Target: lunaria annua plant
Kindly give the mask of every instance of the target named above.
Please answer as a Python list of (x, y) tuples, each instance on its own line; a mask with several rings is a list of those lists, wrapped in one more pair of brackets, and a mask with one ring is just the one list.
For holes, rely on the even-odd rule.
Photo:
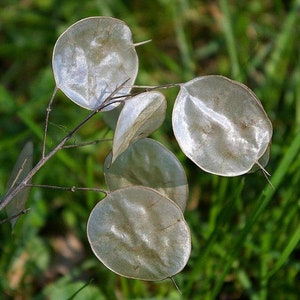
[[(146, 280), (159, 280), (172, 277), (183, 269), (189, 259), (191, 248), (191, 238), (189, 228), (184, 218), (184, 213), (188, 196), (188, 187), (186, 175), (180, 162), (172, 153), (161, 144), (147, 137), (164, 123), (167, 103), (163, 94), (157, 90), (163, 87), (149, 87), (144, 91), (131, 95), (138, 69), (138, 59), (135, 49), (138, 44), (133, 43), (130, 28), (122, 21), (109, 17), (90, 17), (73, 24), (58, 39), (54, 47), (52, 64), (56, 85), (55, 92), (58, 88), (75, 103), (92, 112), (52, 150), (46, 156), (44, 140), (42, 159), (31, 169), (32, 144), (26, 145), (14, 174), (6, 195), (0, 204), (0, 210), (6, 206), (9, 220), (14, 219), (23, 211), (31, 177), (96, 113), (104, 111), (104, 117), (110, 127), (115, 130), (112, 148), (104, 163), (104, 175), (109, 190), (103, 192), (107, 195), (92, 210), (87, 223), (87, 234), (90, 245), (95, 255), (107, 268), (122, 276)], [(238, 176), (265, 167), (269, 158), (269, 151), (272, 134), (272, 126), (260, 101), (251, 90), (242, 84), (218, 75), (197, 77), (188, 82), (172, 85), (181, 87), (173, 107), (172, 122), (174, 134), (183, 153), (204, 171), (223, 176)], [(46, 140), (47, 127), (50, 109), (48, 109), (45, 131)], [(54, 93), (49, 105), (53, 102)]]

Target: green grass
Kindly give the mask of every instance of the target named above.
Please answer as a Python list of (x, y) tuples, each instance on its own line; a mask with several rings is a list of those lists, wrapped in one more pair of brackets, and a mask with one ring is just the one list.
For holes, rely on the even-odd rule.
[[(171, 108), (178, 89), (166, 90), (169, 104), (167, 121), (154, 136), (178, 155), (186, 170), (190, 187), (190, 201), (185, 215), (192, 234), (192, 253), (188, 265), (175, 279), (183, 295), (178, 293), (170, 280), (152, 283), (122, 278), (109, 271), (93, 256), (86, 238), (86, 224), (91, 208), (104, 196), (91, 192), (72, 192), (33, 188), (27, 206), (31, 210), (19, 220), (12, 235), (8, 223), (0, 225), (0, 299), (129, 299), (298, 299), (300, 292), (299, 256), (300, 170), (300, 57), (299, 53), (300, 31), (300, 1), (209, 1), (184, 0), (128, 1), (115, 0), (111, 1), (35, 0), (29, 2), (2, 0), (0, 6), (0, 142), (0, 195), (4, 194), (11, 170), (25, 141), (31, 139), (35, 144), (34, 162), (40, 157), (46, 107), (55, 86), (51, 70), (51, 54), (56, 38), (72, 23), (84, 17), (98, 15), (110, 15), (124, 20), (132, 29), (135, 42), (152, 39), (151, 43), (138, 47), (140, 66), (137, 84), (147, 85), (187, 81), (195, 76), (219, 74), (241, 81), (254, 91), (262, 102), (274, 126), (270, 161), (266, 169), (271, 173), (272, 188), (260, 172), (233, 178), (225, 178), (204, 173), (182, 155), (174, 139), (171, 128)], [(102, 163), (111, 146), (109, 141), (97, 145), (60, 151), (34, 176), (34, 183), (67, 186), (105, 187), (102, 171)], [(72, 104), (62, 93), (58, 93), (53, 106), (47, 146), (49, 150), (88, 113)], [(108, 132), (101, 116), (97, 116), (75, 136), (73, 142), (89, 141), (112, 136), (112, 132)], [(0, 212), (1, 220), (7, 216)]]

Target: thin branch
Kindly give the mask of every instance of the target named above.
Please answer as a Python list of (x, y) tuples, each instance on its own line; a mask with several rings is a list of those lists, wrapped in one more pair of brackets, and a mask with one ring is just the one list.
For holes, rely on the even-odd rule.
[(45, 124), (43, 140), (42, 147), (42, 158), (46, 157), (45, 156), (46, 142), (48, 129), (49, 119), (51, 111), (52, 104), (54, 100), (56, 94), (58, 90), (58, 88), (59, 87), (55, 86), (53, 93), (49, 102), (48, 106), (46, 110), (46, 115)]
[(26, 214), (30, 209), (31, 208), (26, 208), (28, 209), (25, 209), (14, 215), (2, 220), (0, 220), (0, 225), (4, 223), (8, 222), (20, 216), (21, 215)]
[[(62, 149), (65, 144), (80, 128), (86, 124), (89, 120), (106, 107), (112, 104), (111, 100), (126, 83), (129, 79), (121, 84), (112, 94), (105, 99), (103, 103), (99, 105), (99, 107), (94, 110), (86, 117), (57, 144), (49, 153), (40, 159), (40, 160), (14, 189), (8, 191), (0, 204), (0, 211), (24, 188), (26, 187), (28, 183), (31, 179), (42, 167), (47, 161), (55, 155), (58, 151)], [(122, 100), (118, 100), (119, 103)]]
[(182, 293), (177, 284), (175, 281), (175, 280), (172, 276), (170, 277), (169, 277), (175, 287), (179, 293), (181, 296), (182, 294)]
[(137, 43), (134, 44), (134, 47), (140, 46), (153, 41), (151, 40), (153, 39), (151, 39)]
[(94, 145), (99, 143), (108, 141), (112, 141), (112, 138), (108, 138), (106, 139), (96, 140), (88, 142), (75, 144), (69, 145), (65, 145), (61, 148), (63, 149), (74, 148), (86, 146), (90, 145)]
[(157, 90), (163, 89), (167, 89), (173, 87), (179, 87), (183, 84), (181, 83), (172, 83), (168, 84), (153, 86), (147, 86), (133, 85), (132, 88), (142, 89), (146, 89), (146, 91)]
[(167, 84), (154, 86), (150, 86), (134, 85), (126, 86), (125, 84), (123, 87), (139, 89), (144, 89), (144, 91), (141, 91), (133, 93), (123, 95), (114, 97), (111, 98), (109, 103), (107, 103), (105, 107), (115, 103), (124, 103), (128, 97), (129, 98), (130, 98), (140, 94), (144, 92), (149, 92), (149, 91), (166, 89), (174, 87), (179, 87), (184, 83), (171, 83)]
[(74, 186), (70, 187), (57, 186), (49, 185), (40, 185), (30, 184), (26, 184), (26, 187), (35, 188), (33, 187), (42, 188), (53, 189), (69, 191), (73, 192), (80, 191), (91, 191), (95, 192), (104, 193), (106, 196), (108, 193), (109, 192), (102, 189), (98, 188), (78, 187)]
[(272, 183), (269, 178), (271, 176), (263, 166), (257, 161), (256, 163), (260, 168), (262, 172), (268, 183), (269, 183), (273, 190), (275, 190), (275, 189)]

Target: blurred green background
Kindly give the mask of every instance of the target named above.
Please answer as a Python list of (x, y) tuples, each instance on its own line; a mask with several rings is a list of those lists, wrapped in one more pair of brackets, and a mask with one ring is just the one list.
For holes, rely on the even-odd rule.
[[(178, 293), (170, 280), (152, 283), (122, 278), (107, 270), (93, 255), (86, 239), (86, 224), (90, 211), (102, 196), (92, 192), (72, 192), (33, 188), (27, 205), (31, 211), (19, 220), (13, 234), (8, 223), (0, 225), (0, 299), (76, 299), (300, 299), (300, 249), (299, 245), (300, 231), (300, 159), (299, 155), (300, 143), (300, 1), (237, 1), (155, 0), (151, 1), (89, 0), (0, 0), (0, 196), (5, 193), (7, 180), (24, 142), (30, 138), (34, 143), (34, 162), (40, 158), (46, 108), (54, 87), (51, 65), (52, 50), (57, 37), (70, 25), (81, 18), (100, 15), (113, 16), (124, 20), (132, 30), (135, 43), (152, 38), (152, 42), (137, 48), (140, 64), (137, 84), (152, 85), (187, 81), (199, 75), (220, 74), (242, 82), (254, 91), (260, 99), (274, 126), (274, 133), (268, 170), (271, 174), (272, 188), (260, 172), (234, 178), (226, 178), (207, 174), (200, 170), (181, 153), (172, 133), (170, 114), (178, 89), (174, 88), (165, 92), (169, 102), (168, 115), (163, 127), (152, 135), (176, 154), (184, 165), (190, 185), (190, 199), (185, 216), (191, 228), (193, 249), (188, 265), (175, 279), (184, 296)], [(108, 141), (97, 145), (61, 151), (42, 168), (33, 179), (35, 184), (94, 187), (105, 188), (101, 164), (112, 146)], [(64, 135), (86, 116), (87, 112), (75, 105), (62, 94), (58, 92), (51, 115), (47, 146), (50, 150)], [(74, 144), (113, 136), (98, 114), (73, 139)], [(2, 210), (1, 219), (7, 217)]]

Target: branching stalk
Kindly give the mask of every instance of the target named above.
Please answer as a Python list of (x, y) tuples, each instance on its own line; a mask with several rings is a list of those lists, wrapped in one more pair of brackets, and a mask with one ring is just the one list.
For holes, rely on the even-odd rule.
[(99, 112), (108, 106), (116, 102), (122, 102), (125, 100), (113, 100), (116, 94), (126, 83), (130, 79), (128, 79), (118, 87), (115, 90), (111, 95), (107, 97), (104, 101), (98, 108), (94, 110), (82, 121), (62, 139), (46, 156), (44, 152), (44, 155), (40, 160), (31, 170), (23, 180), (6, 194), (0, 204), (0, 211), (5, 208), (6, 205), (22, 190), (27, 186), (31, 179), (44, 165), (47, 161), (55, 155), (58, 151), (62, 149), (67, 141), (83, 126), (93, 117)]

